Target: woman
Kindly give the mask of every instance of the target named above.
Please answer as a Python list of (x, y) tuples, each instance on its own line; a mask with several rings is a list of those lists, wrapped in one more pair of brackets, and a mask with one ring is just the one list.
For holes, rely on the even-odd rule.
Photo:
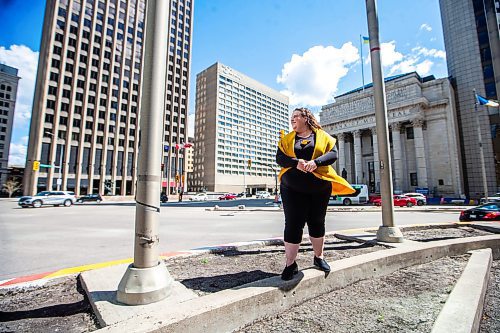
[(305, 108), (297, 108), (292, 112), (291, 123), (293, 131), (284, 136), (279, 142), (276, 158), (277, 163), (282, 167), (279, 175), (281, 196), (285, 215), (285, 225), (284, 234), (286, 265), (280, 277), (284, 280), (290, 280), (298, 271), (298, 267), (295, 261), (299, 248), (305, 224), (307, 223), (314, 254), (313, 265), (325, 272), (330, 272), (330, 267), (323, 257), (323, 253), (325, 229), (325, 218), (328, 202), (331, 194), (350, 194), (356, 192), (343, 178), (338, 176), (331, 165), (337, 160), (336, 140), (323, 130), (311, 112)]

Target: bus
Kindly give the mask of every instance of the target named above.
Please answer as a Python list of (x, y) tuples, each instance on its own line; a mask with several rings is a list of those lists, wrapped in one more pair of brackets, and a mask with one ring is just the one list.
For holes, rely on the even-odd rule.
[(356, 190), (353, 194), (340, 196), (331, 196), (329, 201), (329, 205), (341, 205), (348, 206), (352, 204), (364, 204), (368, 203), (369, 196), (368, 195), (368, 186), (363, 184), (350, 184)]

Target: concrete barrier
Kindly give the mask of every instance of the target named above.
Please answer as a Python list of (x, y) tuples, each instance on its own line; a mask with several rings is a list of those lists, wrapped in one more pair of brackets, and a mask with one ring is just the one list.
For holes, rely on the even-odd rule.
[(433, 326), (432, 333), (446, 333), (450, 332), (459, 333), (464, 333), (479, 332), (481, 317), (483, 312), (483, 308), (485, 296), (489, 278), (489, 273), (492, 262), (492, 252), (489, 248), (471, 252), (473, 253), (467, 264), (462, 274), (448, 298), (445, 304)]

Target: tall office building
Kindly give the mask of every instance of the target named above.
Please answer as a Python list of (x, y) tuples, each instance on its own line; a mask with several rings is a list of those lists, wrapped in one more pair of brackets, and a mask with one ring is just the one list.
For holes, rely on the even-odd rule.
[(19, 79), (18, 75), (18, 69), (8, 66), (4, 64), (0, 64), (0, 190), (7, 179), (8, 166), (8, 162), (14, 115), (18, 83)]
[[(73, 191), (77, 194), (94, 193), (121, 195), (134, 195), (139, 138), (140, 109), (145, 23), (145, 0), (48, 0), (46, 6), (29, 139), (25, 180), (25, 194), (31, 194), (41, 190), (58, 188)], [(169, 31), (165, 105), (163, 137), (164, 141), (163, 160), (175, 170), (184, 170), (184, 152), (168, 148), (187, 139), (187, 112), (193, 5), (193, 0), (170, 0)], [(170, 181), (171, 174), (166, 167), (163, 182), (164, 191), (174, 192), (176, 183)], [(33, 171), (33, 161), (41, 162), (40, 171)]]
[(275, 189), (275, 171), (279, 171), (275, 158), (280, 129), (288, 130), (289, 124), (288, 97), (220, 63), (216, 63), (197, 75), (196, 88), (195, 148), (193, 180), (192, 188), (196, 191), (206, 190), (220, 192), (242, 192), (245, 188), (254, 193), (258, 190)]
[(482, 167), (478, 138), (479, 130), (482, 137), (482, 145), (484, 153), (484, 162), (489, 193), (497, 191), (500, 184), (500, 121), (498, 109), (489, 109), (484, 106), (478, 106), (478, 112), (475, 112), (475, 97), (473, 92), (474, 88), (477, 93), (490, 99), (498, 99), (500, 91), (500, 43), (499, 39), (500, 19), (500, 0), (440, 0), (444, 39), (447, 56), (448, 71), (456, 96), (456, 105), (460, 139), (461, 143), (461, 158), (463, 166), (465, 192), (469, 197), (478, 198), (484, 194)]

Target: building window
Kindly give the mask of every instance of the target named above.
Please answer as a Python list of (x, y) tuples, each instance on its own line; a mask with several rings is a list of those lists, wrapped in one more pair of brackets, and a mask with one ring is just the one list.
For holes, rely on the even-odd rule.
[(407, 127), (406, 130), (406, 138), (409, 139), (414, 139), (414, 131), (413, 127)]
[(410, 173), (410, 185), (413, 186), (418, 186), (417, 175), (417, 173)]

